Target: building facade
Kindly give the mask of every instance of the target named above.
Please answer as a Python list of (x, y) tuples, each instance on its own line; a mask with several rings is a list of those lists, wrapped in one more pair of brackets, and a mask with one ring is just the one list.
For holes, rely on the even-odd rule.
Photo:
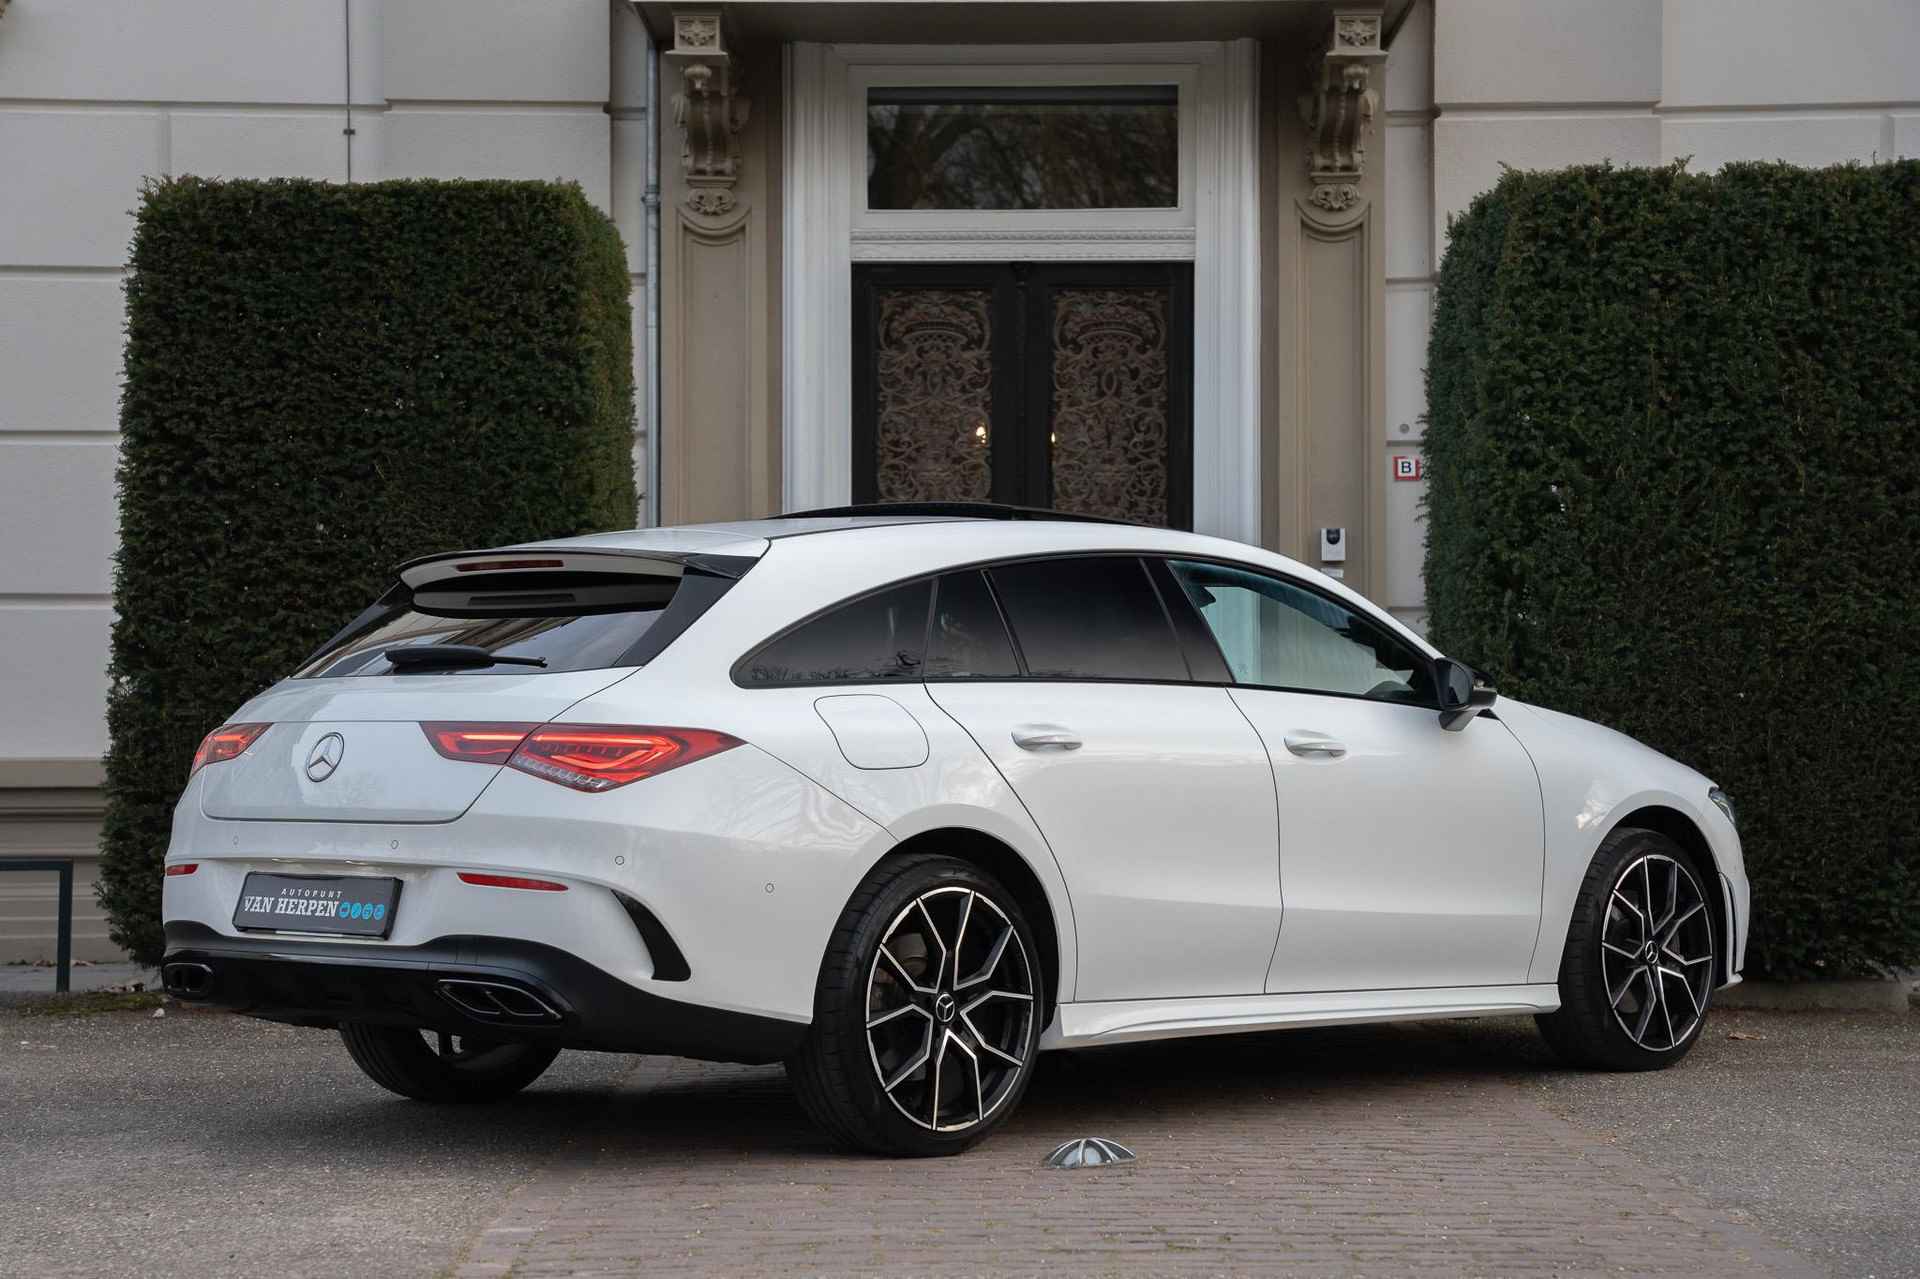
[[(634, 464), (649, 521), (682, 523), (865, 500), (986, 498), (1169, 523), (1267, 545), (1331, 571), (1417, 625), (1422, 620), (1420, 466), (1426, 328), (1447, 219), (1511, 167), (1781, 159), (1809, 165), (1920, 155), (1920, 6), (1909, 0), (764, 0), (719, 4), (616, 0), (0, 0), (0, 677), (0, 857), (91, 856), (99, 827), (124, 266), (141, 180), (155, 175), (566, 178), (613, 216), (630, 250), (641, 424)], [(0, 876), (0, 962), (51, 953), (52, 877)], [(81, 865), (79, 955), (110, 956)]]

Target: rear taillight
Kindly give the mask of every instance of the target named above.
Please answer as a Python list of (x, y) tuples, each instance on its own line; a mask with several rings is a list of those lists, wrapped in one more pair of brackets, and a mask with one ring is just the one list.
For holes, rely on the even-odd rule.
[(740, 740), (724, 733), (704, 729), (599, 725), (547, 725), (533, 731), (518, 745), (507, 766), (581, 791), (600, 792), (653, 776), (741, 745)]
[(537, 725), (529, 723), (466, 723), (428, 722), (420, 725), (439, 755), (452, 760), (498, 764), (506, 763), (514, 750)]
[(165, 866), (164, 874), (168, 877), (192, 875), (197, 871), (198, 863), (178, 863)]
[(537, 777), (586, 792), (602, 792), (670, 770), (743, 744), (739, 739), (714, 730), (674, 727), (605, 725), (531, 725), (516, 723), (470, 723), (430, 722), (421, 727), (437, 752), (447, 759), (505, 765)]
[(189, 779), (204, 766), (233, 759), (244, 753), (270, 725), (265, 723), (243, 723), (225, 725), (210, 732), (201, 742), (193, 758), (189, 774)]

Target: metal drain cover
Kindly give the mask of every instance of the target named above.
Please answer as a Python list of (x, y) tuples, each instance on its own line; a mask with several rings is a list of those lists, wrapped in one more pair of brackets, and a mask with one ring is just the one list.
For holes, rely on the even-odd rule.
[(1045, 1167), (1065, 1169), (1083, 1168), (1135, 1162), (1136, 1156), (1131, 1149), (1112, 1140), (1098, 1137), (1086, 1137), (1068, 1141), (1057, 1148), (1042, 1161)]

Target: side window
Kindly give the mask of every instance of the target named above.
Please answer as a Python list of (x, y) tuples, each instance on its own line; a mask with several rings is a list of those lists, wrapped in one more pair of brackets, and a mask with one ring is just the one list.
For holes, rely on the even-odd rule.
[(1169, 568), (1219, 643), (1236, 683), (1303, 690), (1427, 705), (1435, 704), (1429, 665), (1415, 650), (1351, 609), (1278, 578), (1216, 564), (1170, 561)]
[(992, 568), (989, 575), (1031, 677), (1158, 681), (1187, 681), (1190, 676), (1170, 623), (1141, 561), (1131, 557), (1093, 557), (1013, 563)]
[(976, 569), (944, 575), (938, 581), (928, 641), (925, 674), (928, 678), (1017, 678), (1020, 669), (1004, 624), (982, 573)]
[(923, 580), (852, 601), (809, 621), (752, 654), (740, 667), (737, 681), (749, 687), (870, 680), (917, 679), (921, 676), (932, 582)]

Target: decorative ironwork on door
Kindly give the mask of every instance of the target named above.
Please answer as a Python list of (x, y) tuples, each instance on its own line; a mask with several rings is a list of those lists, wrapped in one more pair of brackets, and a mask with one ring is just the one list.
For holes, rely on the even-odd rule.
[(877, 490), (893, 501), (990, 500), (991, 494), (992, 291), (976, 289), (895, 289), (878, 296), (874, 358), (875, 435), (873, 453)]
[(858, 266), (854, 279), (854, 496), (857, 501), (994, 500), (1175, 527), (1191, 525), (1191, 270), (1183, 264)]

